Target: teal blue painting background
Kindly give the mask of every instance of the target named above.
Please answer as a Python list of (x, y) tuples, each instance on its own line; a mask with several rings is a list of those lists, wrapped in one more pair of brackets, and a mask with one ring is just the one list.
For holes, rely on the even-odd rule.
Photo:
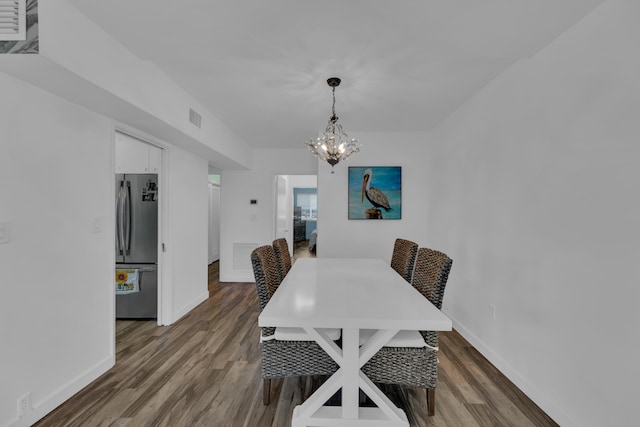
[(381, 190), (387, 198), (391, 207), (390, 212), (380, 208), (383, 219), (401, 219), (402, 208), (401, 199), (402, 180), (401, 167), (379, 167), (364, 166), (360, 167), (349, 167), (348, 174), (348, 219), (366, 219), (364, 214), (365, 210), (374, 207), (365, 196), (363, 201), (361, 198), (362, 190), (362, 183), (364, 172), (368, 169), (372, 169), (372, 174), (370, 183), (370, 187), (375, 187)]

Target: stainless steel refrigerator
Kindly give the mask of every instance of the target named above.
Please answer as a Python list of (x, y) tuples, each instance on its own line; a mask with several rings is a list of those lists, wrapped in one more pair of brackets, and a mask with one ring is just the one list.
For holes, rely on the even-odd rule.
[(116, 291), (116, 318), (157, 318), (157, 265), (158, 243), (158, 183), (157, 174), (116, 174), (116, 281), (119, 276), (126, 281), (128, 271), (130, 277), (136, 277), (135, 290), (127, 292)]

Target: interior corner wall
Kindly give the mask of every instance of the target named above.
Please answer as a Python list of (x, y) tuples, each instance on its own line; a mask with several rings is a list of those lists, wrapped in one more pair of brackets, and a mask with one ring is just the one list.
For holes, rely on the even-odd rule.
[[(425, 165), (425, 147), (429, 140), (429, 134), (425, 132), (360, 132), (350, 131), (363, 143), (363, 148), (348, 160), (335, 166), (333, 175), (329, 165), (321, 163), (318, 173), (318, 240), (317, 257), (381, 258), (390, 261), (395, 239), (402, 238), (413, 240), (423, 246), (427, 245), (427, 218), (428, 202), (425, 197), (425, 186), (428, 175)], [(402, 218), (398, 220), (349, 220), (347, 207), (348, 193), (348, 166), (402, 166)], [(375, 186), (375, 174), (370, 185)], [(394, 149), (389, 150), (390, 143)]]
[[(637, 195), (640, 152), (640, 58), (637, 54), (639, 3), (630, 1), (607, 1), (531, 59), (522, 60), (482, 90), (438, 128), (425, 156), (427, 173), (424, 193), (429, 201), (425, 208), (430, 243), (452, 256), (453, 264), (443, 308), (459, 331), (561, 426), (637, 426), (637, 381), (640, 377), (640, 344), (638, 339), (640, 284), (640, 199)], [(495, 321), (490, 318), (490, 304), (496, 308)]]
[[(253, 272), (250, 266), (243, 262), (234, 262), (234, 247), (251, 244), (256, 245), (271, 244), (274, 238), (275, 220), (275, 175), (317, 174), (317, 161), (307, 149), (294, 149), (252, 150), (253, 164), (249, 171), (227, 170), (221, 171), (220, 250), (220, 282), (254, 282)], [(250, 204), (251, 199), (258, 201), (255, 205)]]
[[(114, 226), (113, 195), (113, 123), (108, 119), (4, 74), (0, 74), (0, 221), (10, 222), (11, 242), (0, 244), (0, 343), (1, 349), (0, 380), (0, 425), (30, 425), (90, 382), (114, 364), (113, 320), (114, 316), (113, 271), (114, 260), (113, 246)], [(30, 392), (34, 410), (18, 422), (16, 401)], [(94, 221), (101, 223), (102, 231), (94, 232)]]

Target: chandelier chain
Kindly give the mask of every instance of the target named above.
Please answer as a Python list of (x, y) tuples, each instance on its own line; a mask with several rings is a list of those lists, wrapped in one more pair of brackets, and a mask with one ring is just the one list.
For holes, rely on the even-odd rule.
[(331, 120), (333, 121), (337, 121), (338, 118), (336, 117), (335, 110), (335, 99), (336, 101), (335, 94), (335, 87), (336, 86), (332, 87), (333, 97), (332, 113), (332, 117)]

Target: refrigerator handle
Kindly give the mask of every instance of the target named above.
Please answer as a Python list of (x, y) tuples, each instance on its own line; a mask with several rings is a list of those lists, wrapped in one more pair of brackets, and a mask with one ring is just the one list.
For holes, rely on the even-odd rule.
[(124, 232), (123, 227), (124, 223), (123, 212), (123, 189), (124, 181), (120, 181), (120, 185), (118, 191), (116, 202), (116, 226), (117, 230), (116, 234), (118, 242), (118, 249), (120, 255), (124, 255)]
[(124, 194), (125, 203), (124, 204), (124, 210), (125, 212), (124, 217), (124, 221), (126, 221), (125, 233), (125, 237), (124, 242), (126, 242), (125, 252), (126, 256), (130, 254), (131, 238), (131, 226), (132, 222), (131, 201), (131, 185), (130, 181), (127, 181), (127, 185)]

